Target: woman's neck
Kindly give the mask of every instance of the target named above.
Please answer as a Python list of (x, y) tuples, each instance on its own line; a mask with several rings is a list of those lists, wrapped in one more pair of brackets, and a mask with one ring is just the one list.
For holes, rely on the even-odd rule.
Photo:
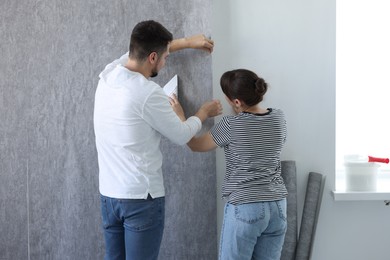
[(261, 108), (260, 106), (256, 105), (255, 106), (251, 106), (246, 108), (242, 110), (242, 112), (246, 112), (250, 113), (259, 114), (267, 113), (268, 111), (268, 109)]

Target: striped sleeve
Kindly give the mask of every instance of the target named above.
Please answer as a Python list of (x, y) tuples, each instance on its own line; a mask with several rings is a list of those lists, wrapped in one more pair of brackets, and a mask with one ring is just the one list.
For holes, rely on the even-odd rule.
[(231, 137), (231, 128), (228, 117), (226, 116), (221, 119), (221, 121), (214, 125), (210, 132), (213, 139), (216, 144), (220, 147), (222, 147), (228, 145), (230, 141)]

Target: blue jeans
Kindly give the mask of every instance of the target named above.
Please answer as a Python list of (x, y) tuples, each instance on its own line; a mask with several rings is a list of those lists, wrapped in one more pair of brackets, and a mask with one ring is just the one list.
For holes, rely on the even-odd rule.
[(159, 251), (163, 233), (164, 225), (165, 197), (153, 199), (149, 196), (146, 200), (142, 199), (118, 199), (106, 197), (101, 194), (101, 206), (102, 220), (106, 250), (104, 260), (143, 260), (147, 259), (153, 260), (158, 258)]
[(287, 228), (286, 203), (286, 199), (278, 201), (263, 202), (235, 205), (227, 203), (225, 207), (224, 219), (222, 229), (219, 257), (220, 260), (275, 260), (279, 260), (281, 255), (285, 235)]

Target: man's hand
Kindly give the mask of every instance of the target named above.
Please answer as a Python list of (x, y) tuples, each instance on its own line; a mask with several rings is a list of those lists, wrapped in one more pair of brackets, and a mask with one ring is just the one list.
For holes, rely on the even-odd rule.
[(214, 45), (214, 41), (209, 38), (206, 37), (202, 34), (197, 34), (199, 35), (194, 35), (189, 37), (177, 39), (174, 39), (169, 46), (169, 52), (173, 52), (187, 48), (199, 49), (202, 50), (206, 51), (210, 53), (213, 51)]
[(183, 108), (182, 107), (175, 94), (172, 94), (169, 98), (169, 100), (170, 104), (174, 111), (181, 120), (182, 121), (186, 121), (186, 120)]
[(200, 49), (206, 51), (210, 53), (213, 51), (214, 45), (214, 41), (209, 38), (205, 37), (203, 34), (200, 34), (189, 37), (187, 37), (186, 40), (191, 48), (196, 49)]

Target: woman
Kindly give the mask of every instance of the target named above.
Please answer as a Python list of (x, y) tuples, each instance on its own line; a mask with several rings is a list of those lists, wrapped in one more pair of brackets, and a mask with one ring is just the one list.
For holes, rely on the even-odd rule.
[(226, 173), (222, 187), (222, 197), (227, 200), (225, 207), (220, 246), (219, 258), (223, 260), (236, 259), (250, 259), (273, 260), (280, 259), (281, 252), (287, 227), (286, 212), (286, 203), (287, 191), (281, 176), (281, 151), (286, 139), (286, 124), (283, 112), (279, 109), (269, 108), (263, 108), (260, 104), (268, 87), (266, 82), (251, 71), (242, 69), (225, 72), (221, 77), (220, 84), (228, 102), (237, 114), (230, 116), (225, 116), (207, 133), (199, 137), (194, 137), (187, 145), (194, 151), (205, 152), (220, 147), (224, 147), (226, 164)]

